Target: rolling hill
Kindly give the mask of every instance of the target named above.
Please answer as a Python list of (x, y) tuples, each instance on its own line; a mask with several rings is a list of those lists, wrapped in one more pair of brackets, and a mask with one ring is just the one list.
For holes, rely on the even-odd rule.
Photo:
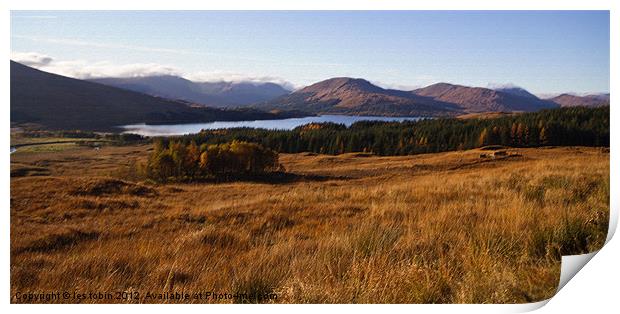
[(411, 91), (405, 91), (382, 88), (362, 79), (342, 77), (334, 78), (319, 82), (272, 101), (259, 104), (255, 107), (266, 109), (297, 110), (315, 113), (396, 116), (416, 115), (421, 116), (450, 116), (469, 113), (492, 112), (528, 112), (558, 107), (557, 103), (540, 99), (522, 88), (512, 88), (497, 90), (440, 83)]
[(535, 99), (540, 98), (535, 95), (524, 89), (519, 87), (503, 87), (499, 88), (495, 88), (494, 90), (501, 92), (532, 99)]
[(276, 83), (231, 82), (195, 82), (176, 76), (166, 75), (164, 76), (130, 77), (128, 78), (103, 78), (90, 80), (90, 81), (116, 87), (135, 91), (151, 95), (172, 99), (177, 99), (215, 107), (233, 107), (246, 105), (254, 103), (268, 101), (291, 92)]
[(472, 87), (442, 83), (439, 83), (412, 91), (415, 95), (429, 97), (435, 100), (453, 104), (457, 106), (465, 113), (492, 112), (508, 112), (521, 111), (528, 112), (557, 107), (558, 105), (550, 101), (540, 99), (537, 97), (522, 89), (496, 90), (478, 87)]
[(158, 124), (207, 122), (217, 120), (241, 120), (272, 119), (286, 116), (250, 109), (226, 110), (204, 107), (196, 107), (187, 102), (175, 101), (91, 82), (70, 78), (45, 72), (11, 61), (10, 66), (10, 106), (11, 124), (33, 123), (48, 129), (72, 129), (108, 131), (115, 130), (115, 126), (136, 123)]
[(563, 107), (585, 106), (588, 107), (597, 107), (609, 105), (610, 101), (610, 94), (603, 94), (593, 95), (579, 96), (568, 94), (562, 94), (560, 95), (549, 99), (549, 100)]
[(460, 109), (455, 105), (416, 95), (408, 92), (381, 88), (365, 80), (345, 77), (340, 77), (322, 81), (271, 101), (255, 105), (257, 108), (266, 109), (297, 110), (315, 113), (344, 114), (388, 116), (426, 116), (453, 115)]

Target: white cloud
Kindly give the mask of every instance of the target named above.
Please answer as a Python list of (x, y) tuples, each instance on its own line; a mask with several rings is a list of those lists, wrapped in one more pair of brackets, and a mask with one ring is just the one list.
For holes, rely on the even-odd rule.
[(48, 72), (80, 79), (88, 79), (108, 77), (140, 77), (162, 75), (171, 75), (180, 76), (198, 82), (246, 82), (258, 84), (269, 82), (281, 85), (285, 88), (293, 90), (297, 86), (283, 79), (275, 77), (267, 76), (247, 75), (243, 74), (217, 71), (208, 72), (204, 71), (190, 73), (182, 71), (175, 67), (152, 63), (115, 64), (107, 61), (93, 62), (88, 62), (84, 60), (75, 60), (67, 61), (57, 60), (47, 55), (34, 52), (13, 52), (11, 55), (11, 60)]
[(488, 83), (487, 88), (492, 89), (504, 89), (519, 88), (523, 88), (513, 83)]
[(98, 62), (87, 62), (82, 60), (64, 61), (58, 61), (47, 55), (34, 52), (12, 52), (11, 59), (15, 61), (44, 71), (66, 76), (82, 79), (86, 79), (106, 77), (136, 77), (158, 75), (181, 75), (181, 72), (174, 68), (153, 63), (144, 63), (117, 65), (106, 61)]
[(107, 77), (138, 77), (162, 75), (180, 75), (180, 72), (174, 68), (152, 63), (142, 63), (118, 65), (107, 62), (100, 62), (90, 63), (83, 61), (60, 61), (52, 63), (40, 69), (54, 73), (81, 79), (87, 79)]
[(26, 52), (28, 53), (20, 52), (12, 52), (11, 55), (11, 59), (28, 66), (35, 67), (40, 67), (48, 65), (54, 60), (49, 56), (33, 52)]
[(552, 98), (558, 96), (563, 93), (536, 93), (535, 95), (541, 99), (547, 99)]
[(269, 76), (259, 76), (228, 72), (218, 71), (198, 71), (200, 72), (190, 73), (184, 76), (187, 79), (198, 82), (218, 82), (222, 81), (231, 82), (243, 82), (256, 84), (267, 83), (275, 83), (280, 85), (287, 89), (292, 90), (299, 87), (281, 78)]
[(371, 83), (385, 89), (391, 89), (405, 91), (409, 91), (417, 89), (423, 86), (421, 85), (405, 84), (385, 83), (376, 81), (372, 81)]

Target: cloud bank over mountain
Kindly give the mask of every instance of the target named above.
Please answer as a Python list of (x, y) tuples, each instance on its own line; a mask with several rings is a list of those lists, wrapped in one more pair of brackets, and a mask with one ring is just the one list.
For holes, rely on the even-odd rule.
[(34, 52), (11, 52), (11, 60), (29, 66), (48, 72), (60, 75), (67, 76), (79, 79), (92, 79), (112, 77), (124, 78), (169, 75), (183, 77), (198, 82), (231, 82), (238, 83), (240, 82), (262, 84), (260, 83), (276, 83), (290, 90), (300, 87), (293, 84), (281, 78), (270, 76), (248, 75), (244, 74), (219, 71), (212, 71), (204, 70), (193, 72), (186, 72), (175, 67), (163, 65), (155, 63), (146, 63), (118, 64), (107, 61), (89, 62), (85, 60), (57, 60), (51, 56), (42, 53)]

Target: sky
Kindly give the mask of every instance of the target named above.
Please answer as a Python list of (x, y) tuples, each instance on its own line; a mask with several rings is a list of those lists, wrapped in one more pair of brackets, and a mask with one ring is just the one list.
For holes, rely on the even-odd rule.
[(173, 74), (197, 81), (268, 81), (284, 84), (290, 88), (299, 88), (328, 78), (346, 76), (366, 79), (386, 88), (411, 89), (439, 82), (485, 87), (520, 86), (536, 94), (609, 92), (610, 60), (609, 11), (11, 11), (11, 59), (46, 71), (79, 78)]

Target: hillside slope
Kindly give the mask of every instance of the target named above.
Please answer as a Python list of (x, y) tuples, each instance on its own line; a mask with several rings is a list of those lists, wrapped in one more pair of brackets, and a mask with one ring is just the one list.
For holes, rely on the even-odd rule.
[(368, 115), (393, 116), (426, 116), (453, 115), (458, 110), (457, 106), (423, 97), (403, 91), (384, 89), (374, 85), (366, 80), (342, 77), (326, 80), (316, 83), (270, 102), (258, 104), (257, 108), (306, 111), (316, 113)]
[(316, 113), (398, 116), (416, 115), (423, 116), (449, 116), (467, 113), (494, 112), (528, 112), (559, 107), (555, 102), (540, 99), (522, 88), (508, 88), (496, 90), (486, 88), (462, 86), (444, 83), (439, 83), (411, 91), (405, 91), (382, 88), (362, 79), (341, 77), (326, 80), (319, 82), (272, 101), (256, 105), (260, 108), (292, 110), (291, 109)]
[(563, 107), (573, 107), (577, 106), (596, 107), (604, 106), (610, 104), (610, 98), (609, 94), (579, 96), (568, 94), (562, 94), (560, 95), (549, 99), (549, 100)]
[(10, 65), (11, 99), (10, 111), (12, 124), (33, 123), (49, 129), (115, 130), (115, 126), (142, 122), (153, 124), (204, 122), (218, 120), (275, 119), (278, 115), (252, 110), (224, 110), (204, 107), (200, 108), (192, 107), (188, 103), (166, 99), (86, 81), (79, 80), (45, 72), (11, 61)]
[(486, 88), (462, 86), (445, 83), (439, 83), (412, 91), (414, 94), (457, 105), (462, 111), (467, 113), (478, 112), (502, 112), (525, 111), (527, 112), (558, 107), (555, 103), (537, 98), (529, 93), (525, 94), (524, 90), (517, 93), (513, 90), (505, 92)]
[(107, 85), (171, 99), (177, 99), (210, 106), (221, 107), (232, 107), (267, 101), (289, 93), (290, 92), (278, 84), (272, 83), (230, 82), (196, 82), (175, 76), (168, 75), (164, 76), (133, 77), (125, 78), (106, 78), (94, 79), (90, 81)]

